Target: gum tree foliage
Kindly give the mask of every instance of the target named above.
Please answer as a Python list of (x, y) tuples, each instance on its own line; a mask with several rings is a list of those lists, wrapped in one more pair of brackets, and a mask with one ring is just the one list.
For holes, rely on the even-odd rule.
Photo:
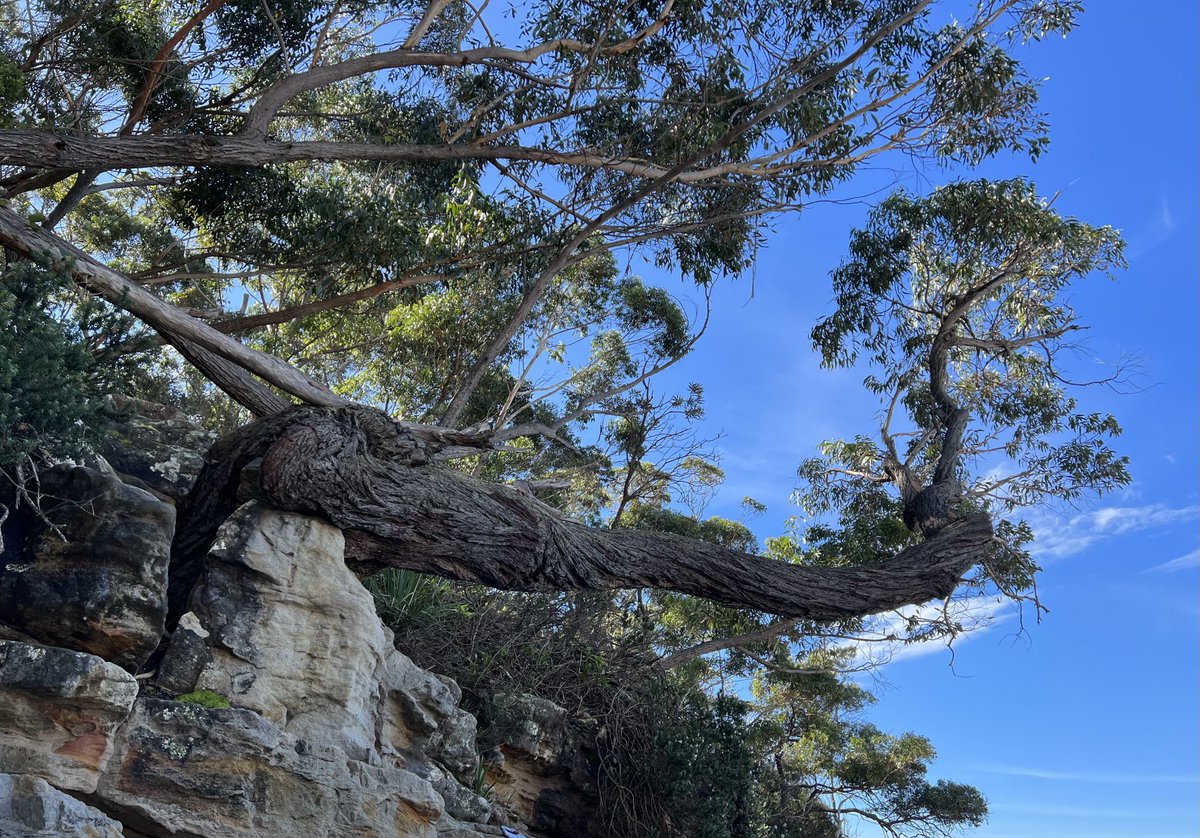
[[(385, 469), (474, 455), (468, 474), (562, 485), (589, 470), (602, 482), (611, 465), (579, 436), (637, 415), (636, 390), (687, 351), (707, 320), (624, 270), (616, 254), (641, 254), (707, 288), (748, 265), (773, 216), (828, 198), (866, 162), (887, 154), (970, 164), (1005, 150), (1037, 156), (1047, 141), (1036, 88), (1015, 57), (1025, 43), (1072, 29), (1079, 6), (1067, 0), (990, 0), (963, 14), (924, 0), (855, 0), (790, 4), (770, 2), (538, 3), (504, 13), (466, 2), (388, 3), (211, 0), (203, 5), (9, 0), (0, 6), (3, 94), (13, 105), (0, 132), (0, 182), (10, 201), (0, 212), (0, 241), (15, 255), (48, 258), (90, 291), (132, 314), (211, 383), (258, 416), (271, 420), (295, 399), (326, 411), (323, 456), (371, 458), (337, 467), (390, 482), (435, 472)], [(547, 524), (458, 561), (407, 562), (393, 543), (398, 521), (336, 519), (360, 501), (302, 488), (329, 469), (283, 456), (272, 460), (289, 473), (264, 476), (263, 500), (327, 516), (364, 533), (362, 568), (396, 563), (508, 587), (656, 587), (805, 619), (850, 616), (948, 592), (983, 542), (991, 525), (982, 516), (947, 517), (944, 501), (906, 510), (909, 524), (930, 537), (869, 578), (838, 567), (819, 575), (730, 551), (702, 556), (679, 541), (579, 533)], [(219, 502), (238, 458), (299, 442), (284, 422), (267, 422), (225, 453), (228, 467), (205, 478), (184, 516), (178, 562), (193, 563), (224, 509)], [(462, 491), (495, 498), (437, 537), (453, 540), (516, 503), (531, 522), (544, 510), (465, 483)], [(404, 421), (402, 442), (355, 406), (370, 405)], [(606, 475), (638, 476), (636, 456)], [(315, 432), (321, 423), (312, 411), (291, 415)]]
[(806, 460), (798, 470), (805, 486), (798, 496), (808, 515), (834, 514), (838, 525), (813, 527), (807, 534), (812, 551), (850, 561), (898, 550), (912, 539), (910, 511), (924, 487), (948, 486), (950, 503), (962, 510), (985, 510), (997, 521), (995, 546), (975, 584), (991, 583), (1016, 596), (1031, 589), (1036, 568), (1026, 548), (1033, 535), (1017, 512), (1106, 492), (1129, 483), (1127, 460), (1110, 446), (1122, 430), (1112, 414), (1080, 411), (1075, 393), (1082, 382), (1067, 380), (1061, 357), (1077, 347), (1072, 341), (1083, 329), (1065, 295), (1071, 284), (1094, 273), (1110, 274), (1124, 265), (1121, 240), (1115, 230), (1061, 217), (1028, 181), (1005, 181), (954, 182), (922, 199), (900, 192), (878, 206), (864, 229), (853, 233), (849, 257), (833, 275), (837, 309), (811, 332), (826, 366), (847, 366), (860, 359), (872, 369), (864, 385), (882, 398), (882, 422), (876, 435), (823, 442), (821, 457)]
[[(766, 836), (841, 836), (856, 825), (867, 823), (891, 835), (950, 835), (965, 826), (981, 826), (987, 814), (986, 802), (976, 788), (944, 780), (931, 782), (926, 778), (927, 765), (936, 754), (928, 739), (908, 732), (894, 737), (861, 720), (863, 712), (875, 699), (858, 685), (831, 672), (799, 674), (779, 670), (763, 673), (754, 683), (757, 717), (750, 730), (761, 751), (758, 793), (765, 811)], [(821, 664), (820, 654), (806, 660), (810, 666)]]
[[(849, 261), (835, 274), (837, 309), (812, 335), (827, 365), (868, 362), (885, 411), (878, 433), (832, 442), (802, 468), (804, 508), (822, 521), (759, 551), (745, 523), (703, 518), (704, 499), (721, 473), (687, 423), (700, 417), (701, 389), (658, 394), (653, 377), (685, 356), (706, 326), (709, 300), (768, 243), (771, 219), (840, 197), (860, 166), (880, 160), (972, 165), (1003, 151), (1037, 157), (1048, 141), (1036, 87), (1018, 61), (1028, 43), (1072, 30), (1080, 5), (1072, 0), (994, 0), (950, 8), (931, 0), (543, 2), (507, 7), (461, 1), (231, 0), (137, 4), (116, 0), (0, 0), (0, 243), (5, 248), (4, 304), (21, 334), (46, 334), (49, 355), (16, 358), (17, 377), (53, 360), (73, 398), (24, 390), (3, 415), (7, 446), (40, 414), (45, 446), (69, 447), (93, 408), (85, 369), (136, 358), (140, 391), (203, 410), (227, 435), (183, 510), (171, 564), (173, 616), (251, 462), (261, 501), (326, 517), (347, 531), (348, 562), (365, 575), (387, 566), (535, 594), (479, 593), (412, 576), (379, 580), (396, 620), (441, 627), (486, 616), (514, 637), (533, 626), (594, 645), (555, 671), (613, 684), (618, 660), (635, 660), (688, 685), (753, 676), (761, 713), (753, 725), (735, 702), (697, 703), (676, 745), (683, 763), (719, 743), (752, 742), (722, 766), (751, 773), (728, 787), (775, 806), (774, 835), (835, 833), (844, 814), (885, 820), (897, 834), (934, 834), (983, 816), (975, 790), (923, 780), (931, 749), (919, 736), (888, 737), (856, 720), (864, 698), (830, 674), (845, 665), (829, 644), (879, 611), (990, 586), (1022, 598), (1034, 581), (1019, 509), (1125, 483), (1125, 462), (1107, 447), (1116, 422), (1077, 410), (1057, 360), (1077, 326), (1062, 294), (1068, 282), (1121, 264), (1114, 233), (1060, 217), (1025, 182), (953, 184), (927, 196), (894, 195), (852, 239)], [(65, 322), (99, 305), (33, 278), (33, 266), (63, 276), (130, 319), (45, 331), (33, 308), (61, 306)], [(757, 814), (683, 776), (677, 799), (728, 810), (707, 825), (749, 824)], [(636, 276), (641, 258), (681, 275), (698, 304), (688, 305)], [(462, 654), (462, 670), (492, 688), (476, 657)]]

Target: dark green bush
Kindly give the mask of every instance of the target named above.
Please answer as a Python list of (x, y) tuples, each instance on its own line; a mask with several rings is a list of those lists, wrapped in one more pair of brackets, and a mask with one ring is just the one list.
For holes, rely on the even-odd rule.
[(75, 287), (65, 272), (39, 260), (0, 262), (0, 469), (11, 469), (40, 450), (54, 458), (79, 457), (104, 429), (105, 395), (133, 388), (144, 361), (143, 353), (130, 351), (132, 319)]
[(93, 359), (67, 327), (51, 316), (53, 296), (64, 288), (65, 277), (50, 269), (28, 261), (6, 266), (0, 282), (0, 468), (13, 466), (41, 447), (64, 457), (78, 454), (95, 431), (101, 401), (93, 397), (96, 374)]

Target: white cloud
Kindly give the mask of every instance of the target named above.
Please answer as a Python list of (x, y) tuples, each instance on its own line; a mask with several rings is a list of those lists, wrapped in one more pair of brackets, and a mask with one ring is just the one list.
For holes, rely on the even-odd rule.
[[(874, 668), (901, 661), (918, 658), (946, 651), (947, 645), (945, 638), (911, 643), (882, 639), (891, 636), (903, 637), (910, 619), (925, 621), (940, 619), (943, 615), (943, 605), (939, 602), (916, 606), (908, 606), (879, 616), (863, 633), (863, 639), (843, 643), (840, 648), (852, 650), (854, 654), (847, 668)], [(963, 627), (963, 631), (952, 641), (955, 649), (1016, 616), (1016, 606), (1009, 600), (994, 596), (978, 596), (953, 601), (947, 609), (948, 617)]]
[(988, 773), (1048, 780), (1096, 783), (1131, 784), (1193, 784), (1200, 783), (1200, 776), (1194, 775), (1143, 773), (1131, 773), (1051, 770), (1024, 766), (998, 765), (984, 765), (979, 769)]
[(1160, 207), (1156, 227), (1166, 235), (1168, 235), (1175, 230), (1176, 225), (1168, 202), (1165, 195), (1160, 200)]
[(1187, 522), (1197, 517), (1198, 509), (1193, 507), (1174, 508), (1161, 504), (1138, 506), (1109, 506), (1066, 518), (1041, 515), (1030, 520), (1036, 535), (1034, 550), (1040, 559), (1054, 559), (1065, 558), (1082, 552), (1097, 542), (1106, 538)]
[(1200, 568), (1200, 549), (1196, 549), (1187, 554), (1178, 557), (1172, 560), (1159, 564), (1147, 569), (1142, 573), (1163, 572), (1173, 572)]
[(1148, 218), (1135, 233), (1131, 233), (1127, 237), (1130, 247), (1127, 253), (1127, 258), (1133, 260), (1153, 250), (1168, 240), (1176, 228), (1176, 222), (1167, 199), (1164, 195), (1160, 200), (1158, 211)]

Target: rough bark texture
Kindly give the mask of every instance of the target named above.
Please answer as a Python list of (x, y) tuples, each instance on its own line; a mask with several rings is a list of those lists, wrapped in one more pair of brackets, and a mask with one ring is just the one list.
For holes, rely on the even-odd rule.
[[(528, 495), (507, 487), (483, 483), (434, 463), (430, 446), (379, 412), (365, 408), (337, 409), (302, 407), (259, 421), (217, 445), (183, 514), (172, 560), (172, 603), (185, 595), (216, 529), (241, 497), (254, 496), (277, 508), (323, 516), (346, 532), (347, 560), (362, 573), (391, 566), (512, 590), (602, 590), (639, 587), (663, 588), (790, 617), (833, 620), (868, 614), (951, 594), (963, 573), (981, 558), (993, 535), (987, 516), (972, 516), (950, 523), (928, 540), (876, 565), (850, 568), (811, 568), (775, 561), (665, 534), (591, 528), (572, 521)], [(243, 480), (243, 468), (256, 465)]]

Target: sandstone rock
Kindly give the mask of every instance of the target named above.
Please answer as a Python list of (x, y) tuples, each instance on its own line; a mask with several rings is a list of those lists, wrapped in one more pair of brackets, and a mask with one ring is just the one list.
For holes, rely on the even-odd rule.
[[(255, 504), (246, 504), (221, 527), (200, 580), (189, 601), (197, 623), (184, 631), (205, 632), (212, 657), (201, 669), (193, 687), (226, 695), (234, 706), (255, 710), (290, 734), (318, 746), (340, 747), (359, 760), (375, 750), (380, 675), (390, 643), (374, 611), (373, 600), (344, 563), (342, 532), (317, 518), (274, 511)], [(173, 642), (161, 666), (169, 673), (179, 665), (181, 655), (190, 658), (196, 651), (177, 647)], [(192, 688), (177, 679), (175, 689)]]
[[(226, 696), (234, 706), (254, 710), (291, 735), (317, 746), (338, 747), (355, 759), (404, 765), (426, 774), (426, 762), (438, 762), (459, 779), (468, 781), (476, 769), (475, 718), (457, 706), (458, 686), (421, 669), (394, 647), (394, 638), (376, 616), (373, 599), (344, 563), (342, 532), (319, 519), (271, 510), (252, 502), (241, 507), (220, 529), (204, 572), (189, 601), (193, 617), (181, 619), (182, 640), (173, 639), (160, 667), (160, 684), (176, 693), (205, 688)], [(199, 667), (198, 641), (207, 645), (210, 658)]]
[[(452, 775), (464, 783), (472, 783), (479, 763), (475, 741), (477, 724), (475, 717), (458, 707), (462, 692), (452, 680), (434, 675), (420, 668), (401, 652), (391, 648), (387, 655), (386, 664), (381, 683), (386, 699), (380, 708), (379, 737), (385, 752), (402, 754), (410, 760), (420, 761), (429, 758), (438, 762)], [(392, 634), (385, 629), (388, 645), (392, 644)]]
[(572, 733), (567, 711), (549, 700), (527, 694), (494, 696), (493, 702), (494, 726), (503, 735), (502, 744), (509, 751), (520, 754), (531, 761), (549, 766), (557, 766), (561, 755), (570, 743)]
[(339, 748), (316, 746), (280, 730), (263, 716), (243, 708), (209, 709), (189, 704), (145, 698), (138, 700), (95, 797), (131, 828), (151, 834), (179, 833), (207, 838), (238, 838), (322, 836), (368, 838), (433, 837), (443, 812), (442, 800), (427, 781), (404, 769), (355, 761)]
[(111, 819), (98, 810), (50, 786), (44, 779), (28, 775), (0, 774), (0, 836), (7, 838), (33, 838), (43, 836), (47, 838), (118, 838), (124, 834), (120, 823)]
[(125, 481), (175, 500), (181, 499), (188, 491), (203, 465), (203, 456), (215, 439), (215, 434), (199, 427), (185, 414), (174, 408), (130, 397), (112, 395), (107, 398), (112, 416), (108, 435), (99, 450)]
[(0, 766), (9, 772), (42, 776), (59, 788), (87, 792), (93, 791), (110, 758), (115, 731), (128, 715), (138, 692), (136, 680), (121, 668), (92, 655), (59, 648), (2, 640), (0, 644)]
[(163, 631), (166, 607), (166, 573), (175, 520), (175, 508), (144, 491), (124, 484), (114, 474), (87, 467), (58, 465), (39, 474), (43, 513), (57, 531), (49, 527), (26, 505), (14, 509), (4, 527), (4, 552), (0, 556), (0, 613), (5, 624), (43, 643), (94, 654), (135, 671), (156, 647)]
[(485, 823), (492, 818), (492, 807), (489, 801), (461, 783), (453, 776), (436, 766), (430, 766), (429, 777), (432, 786), (443, 798), (446, 813), (457, 820), (475, 824)]
[(593, 820), (599, 803), (594, 781), (595, 765), (594, 732), (580, 729), (580, 723), (571, 719), (565, 709), (545, 699), (530, 695), (494, 696), (492, 703), (494, 717), (488, 733), (498, 744), (485, 755), (486, 781), (492, 788), (495, 799), (503, 802), (510, 814), (540, 834), (556, 836), (580, 836), (597, 834), (598, 825)]
[(212, 652), (208, 644), (210, 633), (205, 630), (194, 613), (189, 611), (182, 615), (170, 639), (167, 651), (160, 663), (156, 675), (156, 682), (163, 689), (176, 695), (193, 691), (199, 678), (212, 661)]
[[(270, 510), (252, 503), (242, 507), (222, 528), (158, 667), (155, 686), (169, 695), (205, 688), (228, 697), (233, 707), (217, 710), (138, 693), (138, 682), (121, 667), (84, 652), (26, 642), (33, 637), (53, 635), (61, 643), (93, 642), (27, 610), (9, 627), (0, 626), (0, 769), (41, 777), (60, 789), (82, 792), (108, 816), (119, 818), (126, 836), (176, 835), (221, 838), (328, 836), (332, 838), (484, 838), (505, 835), (492, 802), (472, 791), (477, 769), (476, 719), (457, 706), (462, 694), (454, 682), (423, 670), (394, 648), (393, 634), (378, 621), (371, 596), (344, 564), (342, 533), (319, 519)], [(166, 559), (174, 508), (98, 469), (58, 466), (51, 480), (93, 493), (102, 515), (83, 518), (79, 505), (54, 512), (75, 537), (63, 548), (50, 545), (32, 525), (8, 541), (34, 560), (7, 569), (22, 580), (47, 578), (61, 556), (106, 556), (117, 549), (161, 561), (162, 573), (128, 583), (153, 590), (159, 609), (151, 629), (155, 641), (161, 628)], [(159, 548), (140, 547), (127, 537), (130, 529), (152, 530), (139, 508), (158, 515)], [(137, 665), (143, 647), (111, 645), (105, 651), (128, 666)], [(101, 574), (98, 589), (120, 577), (114, 561), (88, 569)], [(40, 611), (69, 611), (73, 604), (51, 600), (41, 591)], [(57, 815), (50, 813), (27, 829), (75, 829), (65, 820), (44, 828)], [(98, 624), (115, 636), (116, 617)]]

